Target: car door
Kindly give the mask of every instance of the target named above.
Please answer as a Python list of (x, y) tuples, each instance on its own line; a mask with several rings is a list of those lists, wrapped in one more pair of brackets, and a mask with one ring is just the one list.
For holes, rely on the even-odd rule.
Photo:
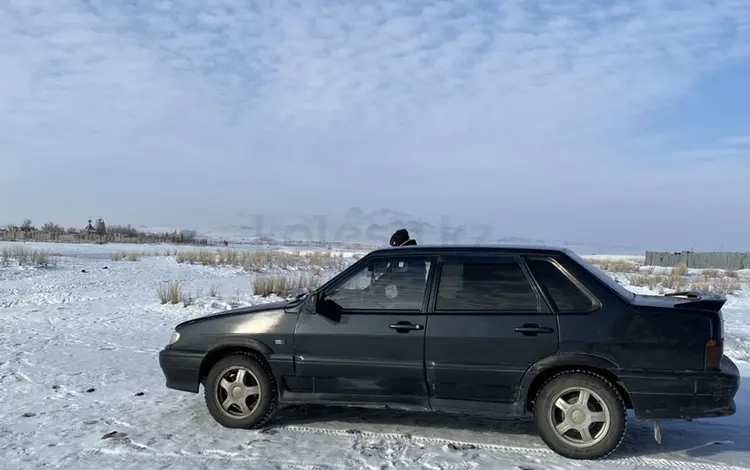
[(321, 394), (326, 400), (352, 402), (396, 402), (426, 406), (427, 394), (424, 371), (424, 345), (427, 301), (429, 297), (428, 282), (436, 258), (405, 253), (362, 260), (360, 267), (326, 288), (323, 294), (326, 311), (320, 311), (320, 304), (300, 314), (294, 337), (295, 382), (309, 391)]
[(510, 403), (515, 401), (521, 380), (526, 370), (534, 363), (558, 351), (558, 331), (557, 318), (550, 311), (526, 267), (518, 256), (504, 254), (485, 256), (460, 256), (440, 257), (437, 270), (437, 282), (433, 288), (426, 337), (426, 375), (433, 407), (465, 407), (472, 401)]

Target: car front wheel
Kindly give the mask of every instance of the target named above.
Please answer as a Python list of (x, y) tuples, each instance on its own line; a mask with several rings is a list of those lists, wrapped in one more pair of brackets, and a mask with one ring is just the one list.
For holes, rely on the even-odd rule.
[(205, 400), (208, 409), (213, 418), (220, 424), (228, 428), (252, 428), (262, 425), (275, 411), (277, 401), (275, 383), (272, 374), (254, 354), (244, 353), (230, 355), (220, 360), (211, 368), (204, 385)]
[(540, 436), (551, 449), (564, 457), (576, 459), (597, 459), (605, 457), (617, 449), (625, 436), (627, 411), (623, 398), (615, 386), (603, 377), (586, 371), (576, 371), (569, 373), (562, 373), (549, 380), (541, 389), (535, 400), (534, 414)]

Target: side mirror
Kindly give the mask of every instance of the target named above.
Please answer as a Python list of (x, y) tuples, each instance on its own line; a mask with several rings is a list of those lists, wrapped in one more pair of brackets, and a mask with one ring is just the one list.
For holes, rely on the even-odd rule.
[(306, 287), (300, 287), (302, 288), (296, 290), (293, 294), (294, 299), (295, 301), (309, 294), (310, 292), (308, 288)]
[(314, 302), (316, 307), (324, 300), (325, 296), (325, 292), (318, 292), (313, 295), (314, 299)]
[(315, 296), (315, 312), (324, 317), (335, 322), (339, 322), (341, 317), (341, 309), (338, 304), (326, 298), (324, 293), (322, 292)]

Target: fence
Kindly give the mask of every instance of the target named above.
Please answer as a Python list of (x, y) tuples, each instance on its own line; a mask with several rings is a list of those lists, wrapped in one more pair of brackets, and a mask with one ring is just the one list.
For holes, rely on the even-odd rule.
[(645, 257), (645, 265), (649, 266), (672, 267), (676, 267), (680, 265), (685, 265), (689, 268), (704, 269), (720, 269), (729, 270), (750, 269), (750, 252), (682, 252), (676, 253), (647, 251)]

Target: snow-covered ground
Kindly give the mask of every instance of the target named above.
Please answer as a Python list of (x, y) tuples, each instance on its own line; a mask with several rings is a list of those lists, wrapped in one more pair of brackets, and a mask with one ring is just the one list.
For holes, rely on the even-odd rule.
[[(0, 248), (21, 246), (28, 250), (44, 250), (60, 256), (66, 256), (96, 258), (109, 258), (114, 254), (122, 252), (139, 252), (157, 255), (169, 252), (183, 252), (226, 249), (222, 246), (206, 246), (175, 244), (147, 244), (117, 243), (95, 244), (69, 243), (25, 242), (9, 242), (0, 240)], [(301, 247), (250, 245), (230, 245), (228, 249), (239, 251), (276, 250), (298, 253), (306, 253), (315, 251), (310, 248)], [(349, 249), (334, 250), (345, 256), (349, 256), (354, 253), (361, 253), (361, 251)]]
[[(55, 267), (39, 268), (0, 266), (0, 469), (201, 469), (205, 468), (298, 469), (559, 469), (650, 468), (712, 470), (750, 468), (750, 386), (746, 378), (737, 397), (738, 413), (733, 417), (689, 423), (663, 423), (664, 444), (656, 445), (650, 424), (631, 421), (629, 436), (611, 461), (581, 462), (564, 460), (543, 446), (530, 420), (504, 420), (411, 413), (318, 408), (314, 407), (284, 411), (263, 431), (227, 430), (212, 421), (200, 396), (166, 389), (157, 356), (177, 322), (234, 305), (253, 304), (267, 300), (252, 296), (252, 275), (239, 268), (211, 267), (177, 263), (174, 256), (146, 256), (137, 261), (111, 261), (111, 254), (121, 251), (166, 251), (175, 247), (35, 244), (26, 247), (48, 249), (61, 254)], [(739, 349), (728, 352), (741, 358), (741, 347), (750, 336), (750, 292), (745, 281), (742, 290), (731, 296), (725, 310), (727, 335)], [(203, 292), (192, 306), (160, 305), (156, 292), (161, 281), (178, 281), (193, 293)], [(739, 361), (744, 377), (750, 376), (750, 364)], [(213, 285), (219, 293), (214, 297), (207, 295)], [(0, 243), (0, 249), (18, 244)]]

